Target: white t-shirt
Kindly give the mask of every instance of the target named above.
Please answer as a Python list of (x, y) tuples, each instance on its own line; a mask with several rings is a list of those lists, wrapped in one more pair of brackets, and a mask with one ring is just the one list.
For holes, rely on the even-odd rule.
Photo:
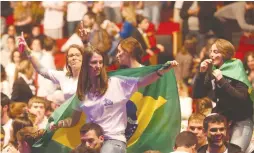
[(175, 3), (174, 8), (179, 9), (181, 9), (184, 1), (175, 1)]
[(45, 115), (43, 119), (38, 125), (38, 129), (46, 129), (46, 128), (48, 121), (47, 117)]
[(2, 81), (0, 84), (0, 88), (1, 92), (8, 96), (10, 99), (11, 95), (11, 89), (8, 81), (6, 80)]
[[(49, 80), (40, 75), (38, 75), (38, 86), (37, 96), (44, 97), (52, 93), (56, 90), (56, 86)], [(50, 52), (42, 51), (38, 53), (38, 56), (41, 56), (36, 58), (38, 58), (41, 65), (43, 65), (43, 67), (50, 69), (56, 69), (54, 61), (54, 58)]]
[(4, 126), (3, 124), (3, 128), (5, 132), (4, 142), (4, 146), (5, 146), (9, 143), (11, 130), (12, 126), (12, 124), (13, 120), (11, 119), (10, 118)]
[(83, 2), (81, 1), (79, 2), (72, 2), (68, 3), (67, 8), (67, 21), (70, 22), (77, 21), (81, 21), (85, 13), (87, 13), (88, 9), (87, 5)]
[(120, 7), (122, 2), (120, 1), (104, 1), (104, 6), (107, 7), (112, 7), (112, 8), (116, 7)]
[(66, 76), (66, 73), (63, 71), (59, 71), (51, 69), (52, 70), (48, 70), (42, 74), (44, 77), (48, 78), (54, 83), (60, 85), (61, 89), (63, 92), (65, 100), (69, 99), (72, 96), (76, 93), (77, 86), (78, 80), (78, 78), (75, 79), (71, 77)]
[(67, 51), (68, 48), (73, 44), (79, 45), (79, 46), (84, 48), (84, 45), (81, 39), (78, 35), (79, 34), (74, 33), (74, 35), (73, 33), (71, 37), (69, 37), (69, 38), (63, 46), (62, 45), (61, 51), (63, 52)]
[[(199, 29), (199, 20), (197, 16), (190, 16), (188, 19), (188, 21), (189, 29), (193, 31), (198, 31)], [(197, 9), (198, 5), (198, 2), (196, 1), (194, 1), (190, 8), (192, 10), (193, 10)]]
[(138, 90), (137, 84), (138, 80), (137, 78), (125, 77), (126, 78), (109, 77), (108, 88), (104, 95), (100, 97), (94, 97), (89, 93), (85, 95), (85, 100), (81, 102), (80, 107), (86, 114), (89, 121), (99, 124), (103, 128), (104, 132), (105, 139), (113, 139), (122, 141), (126, 142), (125, 134), (125, 130), (127, 125), (127, 121), (126, 104), (130, 97), (134, 92)]
[(62, 11), (58, 11), (60, 10), (46, 8), (48, 6), (54, 7), (58, 6), (59, 7), (64, 6), (64, 2), (62, 1), (43, 1), (42, 3), (45, 8), (44, 18), (44, 28), (47, 29), (58, 29), (63, 27), (64, 23), (63, 16), (64, 18), (64, 12)]
[(9, 63), (6, 67), (5, 69), (9, 83), (10, 87), (10, 92), (12, 92), (13, 82), (14, 84), (14, 78), (15, 74), (16, 66), (14, 63)]

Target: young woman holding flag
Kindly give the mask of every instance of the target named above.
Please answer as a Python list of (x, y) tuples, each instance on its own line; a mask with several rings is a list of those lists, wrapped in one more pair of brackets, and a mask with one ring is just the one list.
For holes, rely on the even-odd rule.
[(200, 98), (208, 96), (216, 102), (216, 106), (212, 111), (224, 115), (231, 124), (230, 128), (232, 131), (230, 142), (235, 144), (241, 147), (243, 152), (246, 150), (250, 142), (252, 135), (253, 127), (253, 123), (252, 119), (253, 111), (251, 96), (249, 92), (251, 88), (250, 82), (248, 80), (243, 65), (241, 61), (233, 58), (235, 52), (235, 48), (229, 41), (221, 39), (217, 39), (212, 46), (210, 52), (210, 58), (203, 61), (200, 65), (200, 72), (197, 77), (194, 83), (194, 98)]
[(126, 77), (115, 77), (117, 76), (108, 77), (105, 69), (104, 62), (103, 54), (93, 47), (88, 45), (87, 50), (83, 55), (82, 65), (79, 77), (77, 92), (77, 95), (80, 102), (79, 107), (72, 113), (72, 117), (59, 121), (56, 126), (53, 122), (50, 126), (50, 129), (53, 130), (57, 128), (67, 127), (71, 127), (77, 124), (83, 111), (86, 114), (88, 121), (93, 122), (99, 124), (103, 128), (105, 140), (100, 153), (126, 153), (126, 142), (125, 131), (127, 124), (127, 119), (126, 104), (132, 94), (137, 91), (139, 87), (144, 87), (154, 82), (160, 78), (163, 74), (167, 72), (172, 68), (179, 64), (175, 61), (170, 61), (165, 64), (159, 69), (147, 75), (140, 78)]

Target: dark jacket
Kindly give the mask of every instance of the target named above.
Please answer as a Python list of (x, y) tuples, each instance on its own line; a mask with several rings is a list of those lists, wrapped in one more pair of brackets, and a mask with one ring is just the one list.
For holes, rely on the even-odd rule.
[[(203, 1), (198, 1), (198, 5), (200, 8), (200, 10), (197, 17), (198, 17), (199, 21), (199, 28), (200, 33), (205, 33), (209, 31), (209, 29), (213, 29), (212, 28), (215, 17), (213, 16), (216, 10), (216, 6), (214, 2), (212, 1), (207, 1), (201, 2)], [(183, 5), (180, 11), (180, 16), (183, 20), (183, 33), (187, 34), (189, 31), (188, 20), (190, 16), (188, 13), (189, 8), (190, 8), (193, 2), (194, 1), (184, 1)]]
[[(144, 55), (148, 55), (146, 53), (146, 49), (148, 49), (148, 46), (146, 44), (144, 39), (142, 35), (136, 27), (134, 27), (131, 34), (131, 37), (135, 38), (141, 45), (144, 51)], [(143, 65), (149, 65), (149, 60), (141, 62)]]
[[(234, 144), (228, 143), (226, 144), (225, 144), (228, 150), (228, 153), (240, 153), (241, 152), (241, 148), (238, 146)], [(206, 153), (207, 147), (208, 149), (208, 144), (207, 144), (203, 146), (198, 149), (198, 153)]]
[(20, 78), (19, 78), (15, 81), (13, 85), (13, 89), (11, 97), (11, 100), (15, 102), (26, 102), (26, 104), (29, 100), (29, 99), (33, 97), (33, 95), (32, 91), (29, 86), (21, 76)]
[(147, 49), (148, 49), (148, 48), (142, 35), (136, 27), (134, 27), (132, 31), (131, 36), (137, 40), (141, 45), (144, 51)]
[(236, 121), (241, 121), (247, 119), (252, 119), (253, 109), (251, 100), (248, 91), (248, 86), (243, 83), (234, 79), (223, 76), (223, 77), (220, 81), (216, 82), (214, 76), (208, 74), (208, 72), (206, 73), (199, 73), (194, 82), (193, 95), (194, 98), (201, 98), (207, 96), (213, 100), (215, 103), (216, 101), (216, 107), (212, 111), (223, 115), (229, 120)]

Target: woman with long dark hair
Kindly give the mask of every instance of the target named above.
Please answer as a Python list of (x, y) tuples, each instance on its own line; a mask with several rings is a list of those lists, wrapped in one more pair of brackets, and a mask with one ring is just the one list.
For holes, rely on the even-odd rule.
[(175, 60), (167, 63), (164, 69), (160, 69), (145, 76), (141, 78), (123, 77), (108, 77), (105, 69), (104, 62), (104, 58), (101, 52), (91, 46), (90, 46), (84, 54), (82, 62), (82, 67), (80, 72), (77, 91), (77, 95), (80, 101), (79, 107), (73, 112), (72, 117), (58, 122), (58, 125), (51, 124), (50, 128), (52, 129), (64, 127), (71, 127), (77, 124), (80, 118), (82, 112), (85, 112), (89, 121), (99, 124), (103, 128), (104, 132), (105, 140), (100, 153), (122, 153), (126, 152), (126, 143), (125, 130), (127, 125), (127, 121), (126, 104), (132, 94), (137, 91), (139, 87), (144, 87), (152, 83), (161, 77), (164, 73), (168, 72), (171, 68), (177, 66), (178, 64)]

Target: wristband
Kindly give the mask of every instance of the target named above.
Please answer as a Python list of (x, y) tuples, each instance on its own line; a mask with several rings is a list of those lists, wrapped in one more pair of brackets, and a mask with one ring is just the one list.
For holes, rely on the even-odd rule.
[(160, 77), (162, 77), (162, 74), (159, 73), (157, 69), (156, 74)]

